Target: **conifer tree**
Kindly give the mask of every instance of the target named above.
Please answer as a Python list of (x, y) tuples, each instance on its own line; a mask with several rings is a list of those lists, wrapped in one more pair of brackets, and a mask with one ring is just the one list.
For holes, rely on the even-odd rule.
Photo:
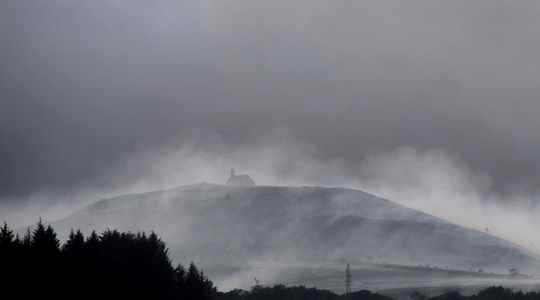
[(59, 253), (59, 249), (60, 243), (54, 231), (50, 225), (46, 227), (41, 220), (37, 223), (35, 231), (33, 231), (31, 245), (32, 249), (43, 255), (53, 255)]
[(6, 251), (10, 249), (14, 246), (14, 235), (13, 231), (9, 228), (6, 222), (5, 221), (3, 225), (0, 229), (0, 251)]
[[(8, 246), (14, 250), (0, 252), (0, 285), (20, 291), (20, 299), (104, 299), (209, 300), (217, 293), (212, 283), (192, 262), (187, 273), (180, 263), (177, 268), (173, 268), (164, 242), (153, 232), (149, 235), (142, 233), (125, 233), (114, 230), (107, 230), (100, 235), (93, 231), (86, 240), (81, 231), (71, 231), (67, 240), (62, 247), (53, 228), (45, 225), (40, 219), (32, 231), (28, 230), (22, 240), (15, 236), (12, 230), (5, 223), (0, 229), (0, 251)], [(32, 288), (26, 289), (29, 284)]]
[(81, 255), (85, 245), (85, 241), (84, 236), (80, 230), (75, 231), (71, 230), (70, 234), (63, 248), (63, 250), (66, 254), (70, 256), (75, 255)]

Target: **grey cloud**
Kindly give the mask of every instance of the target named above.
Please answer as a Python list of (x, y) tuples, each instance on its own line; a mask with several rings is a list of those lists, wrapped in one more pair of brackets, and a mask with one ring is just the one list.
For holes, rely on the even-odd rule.
[[(540, 40), (534, 29), (539, 28), (540, 6), (534, 1), (321, 1), (249, 1), (245, 0), (201, 1), (8, 1), (0, 3), (0, 184), (0, 198), (19, 199), (43, 190), (70, 191), (91, 184), (105, 189), (111, 185), (109, 174), (130, 156), (168, 146), (171, 142), (196, 144), (204, 149), (219, 146), (222, 151), (233, 151), (259, 143), (259, 138), (278, 128), (285, 128), (296, 141), (310, 145), (316, 158), (322, 161), (342, 160), (343, 173), (356, 175), (359, 166), (369, 154), (392, 151), (401, 145), (422, 149), (441, 149), (459, 157), (473, 170), (487, 174), (493, 181), (491, 188), (500, 193), (519, 188), (535, 191), (540, 167), (539, 119), (540, 69), (538, 57)], [(145, 162), (130, 161), (135, 172), (145, 172)], [(127, 177), (114, 182), (119, 185), (133, 179)]]

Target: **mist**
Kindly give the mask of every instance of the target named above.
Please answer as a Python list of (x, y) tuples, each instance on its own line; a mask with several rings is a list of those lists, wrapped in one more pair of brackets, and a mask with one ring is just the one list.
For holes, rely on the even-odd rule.
[(514, 242), (535, 252), (540, 252), (540, 237), (536, 237), (535, 230), (540, 224), (537, 217), (539, 210), (537, 203), (537, 195), (525, 190), (517, 190), (500, 194), (493, 188), (494, 180), (487, 174), (469, 167), (458, 155), (449, 153), (441, 149), (417, 149), (410, 146), (399, 147), (392, 151), (368, 154), (364, 160), (353, 166), (343, 159), (325, 159), (312, 144), (299, 142), (283, 130), (278, 130), (261, 137), (251, 146), (229, 149), (224, 145), (215, 144), (205, 149), (194, 145), (170, 146), (160, 150), (133, 156), (125, 161), (124, 166), (139, 165), (133, 161), (145, 162), (140, 168), (141, 174), (129, 167), (115, 171), (111, 178), (133, 178), (133, 182), (127, 186), (129, 192), (143, 192), (202, 182), (224, 184), (231, 168), (253, 177), (258, 185), (347, 187), (361, 190), (470, 228), (476, 229)]
[[(122, 159), (117, 166), (97, 181), (89, 181), (85, 188), (77, 190), (36, 193), (19, 205), (5, 204), (1, 208), (0, 218), (16, 225), (23, 226), (33, 223), (41, 217), (49, 221), (58, 220), (98, 200), (120, 195), (162, 190), (203, 182), (224, 184), (231, 168), (252, 176), (258, 185), (347, 187), (364, 191), (467, 227), (479, 230), (511, 241), (538, 254), (539, 239), (534, 232), (539, 224), (535, 216), (539, 213), (535, 199), (536, 195), (521, 191), (503, 194), (494, 193), (492, 178), (487, 174), (471, 168), (459, 156), (440, 149), (417, 149), (410, 146), (403, 146), (389, 152), (378, 152), (367, 155), (364, 160), (353, 166), (343, 159), (326, 159), (315, 146), (292, 137), (287, 130), (280, 129), (261, 136), (251, 146), (229, 147), (216, 136), (199, 133), (199, 137), (205, 136), (204, 142), (187, 144), (173, 141), (164, 147), (150, 149)], [(107, 181), (107, 185), (99, 184)]]
[[(171, 143), (166, 147), (151, 150), (127, 157), (105, 178), (112, 188), (92, 191), (90, 187), (79, 195), (74, 194), (71, 200), (72, 207), (52, 207), (48, 213), (46, 207), (21, 207), (20, 213), (27, 209), (26, 218), (32, 224), (38, 216), (50, 215), (46, 221), (60, 220), (77, 210), (100, 199), (129, 194), (171, 189), (202, 182), (224, 184), (232, 167), (238, 172), (249, 174), (259, 186), (306, 186), (343, 187), (359, 189), (464, 226), (506, 239), (534, 252), (538, 251), (534, 230), (538, 224), (534, 217), (538, 210), (529, 199), (532, 195), (520, 194), (508, 195), (511, 199), (495, 199), (501, 195), (492, 193), (490, 177), (472, 169), (456, 156), (437, 149), (423, 150), (405, 146), (390, 152), (372, 154), (354, 168), (342, 160), (325, 160), (311, 144), (299, 142), (284, 130), (278, 130), (261, 137), (253, 146), (231, 149), (208, 136), (206, 143), (212, 141), (212, 147), (206, 148), (200, 144)], [(149, 219), (125, 215), (116, 215), (113, 223), (98, 223), (95, 229), (99, 231), (110, 227), (133, 231), (142, 230), (157, 230), (172, 249), (185, 249), (173, 258), (181, 260), (190, 259), (207, 269), (224, 261), (232, 262), (230, 258), (218, 257), (213, 260), (204, 259), (205, 255), (184, 257), (200, 244), (202, 250), (207, 240), (219, 243), (226, 235), (219, 230), (190, 232), (191, 225), (200, 213), (190, 204), (181, 205), (182, 209), (173, 209), (173, 203), (180, 203), (158, 193), (153, 196), (141, 196), (152, 198), (156, 205), (140, 205), (136, 195), (130, 198), (138, 212), (150, 217)], [(300, 259), (305, 253), (293, 247), (276, 246), (280, 251), (255, 254), (241, 247), (250, 240), (240, 239), (241, 243), (226, 252), (243, 253), (242, 269), (226, 277), (213, 275), (219, 287), (226, 290), (239, 287), (248, 288), (253, 282), (253, 275), (268, 284), (279, 282), (288, 276), (295, 277), (286, 271), (287, 267), (325, 269), (329, 265), (309, 263)], [(332, 212), (336, 212), (336, 218), (346, 216), (357, 210), (361, 203), (337, 198), (331, 201)], [(209, 204), (199, 198), (202, 207), (212, 206), (211, 220), (218, 222), (227, 218), (225, 211), (226, 202)], [(311, 217), (315, 214), (312, 208), (299, 204), (293, 208), (298, 220)], [(395, 259), (386, 263), (411, 264), (407, 258), (410, 254), (405, 248), (395, 252)], [(165, 220), (157, 220), (151, 215), (162, 216), (169, 211), (176, 213), (173, 218), (178, 220), (174, 227), (170, 227)], [(297, 225), (293, 222), (280, 229), (280, 236), (294, 235)], [(344, 248), (335, 248), (334, 257), (355, 257)], [(249, 236), (239, 220), (238, 228), (230, 228), (238, 237)], [(366, 217), (377, 219), (384, 216), (387, 212), (371, 210), (375, 214)], [(69, 226), (61, 226), (60, 236), (66, 237)], [(81, 226), (85, 228), (88, 219), (80, 218)], [(76, 221), (78, 216), (75, 212), (70, 222)], [(348, 173), (352, 169), (356, 169), (356, 173)], [(74, 227), (78, 223), (68, 223)]]

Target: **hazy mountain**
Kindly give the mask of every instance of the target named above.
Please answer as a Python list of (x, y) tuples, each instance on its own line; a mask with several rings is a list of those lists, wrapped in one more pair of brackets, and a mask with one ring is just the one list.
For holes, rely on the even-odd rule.
[[(372, 266), (396, 265), (412, 266), (417, 269), (436, 268), (468, 271), (482, 269), (486, 272), (507, 273), (509, 268), (516, 268), (524, 273), (534, 273), (540, 269), (540, 261), (536, 256), (509, 242), (480, 231), (469, 229), (360, 191), (341, 188), (256, 186), (252, 187), (239, 187), (210, 184), (198, 184), (167, 190), (121, 196), (99, 201), (53, 224), (61, 234), (67, 234), (71, 228), (79, 228), (87, 232), (92, 229), (102, 230), (107, 228), (136, 231), (156, 231), (167, 243), (173, 258), (184, 263), (194, 260), (203, 266), (209, 275), (226, 287), (253, 285), (254, 276), (266, 282), (287, 281), (293, 283), (304, 283), (332, 268), (342, 268), (345, 263), (381, 270)], [(306, 272), (294, 273), (303, 268), (311, 268), (313, 274)]]

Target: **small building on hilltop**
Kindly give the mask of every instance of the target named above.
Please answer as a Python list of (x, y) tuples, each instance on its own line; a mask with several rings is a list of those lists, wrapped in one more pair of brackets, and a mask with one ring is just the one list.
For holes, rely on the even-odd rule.
[(230, 174), (230, 176), (226, 183), (227, 185), (238, 186), (255, 186), (255, 182), (254, 181), (249, 175), (245, 174), (236, 174), (234, 169), (231, 169)]

